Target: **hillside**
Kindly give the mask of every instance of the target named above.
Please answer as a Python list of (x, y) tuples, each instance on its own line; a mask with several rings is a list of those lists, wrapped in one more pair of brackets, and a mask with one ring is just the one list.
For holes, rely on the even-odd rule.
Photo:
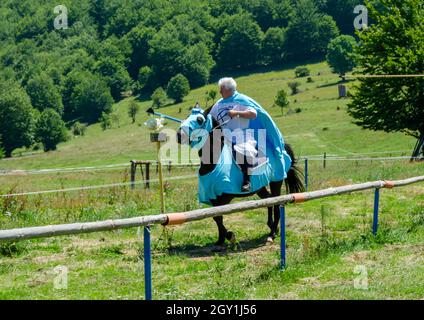
[[(239, 86), (239, 91), (250, 96), (259, 102), (271, 115), (281, 130), (287, 142), (291, 144), (298, 155), (316, 155), (325, 153), (349, 156), (350, 155), (395, 151), (392, 155), (410, 154), (415, 143), (414, 139), (399, 133), (392, 134), (364, 130), (354, 124), (346, 112), (347, 99), (338, 99), (338, 75), (332, 74), (326, 62), (308, 64), (311, 71), (312, 83), (307, 83), (307, 78), (295, 79), (301, 83), (300, 93), (289, 97), (291, 110), (300, 108), (302, 112), (288, 114), (286, 109), (282, 117), (280, 107), (272, 107), (277, 91), (282, 88), (289, 92), (287, 83), (295, 80), (294, 65), (286, 69), (271, 71), (267, 70), (246, 75), (235, 76)], [(57, 151), (31, 154), (0, 161), (0, 169), (26, 169), (85, 166), (124, 163), (132, 159), (155, 159), (155, 146), (150, 143), (149, 131), (143, 124), (148, 116), (144, 111), (152, 105), (150, 100), (140, 100), (130, 97), (114, 105), (114, 109), (119, 115), (119, 123), (113, 123), (113, 128), (105, 131), (97, 124), (89, 126), (86, 136), (75, 138), (59, 145)], [(191, 91), (182, 104), (170, 105), (160, 108), (159, 112), (179, 118), (183, 118), (189, 113), (188, 109), (197, 102), (205, 106), (205, 91), (216, 88), (215, 83)], [(128, 115), (128, 104), (135, 99), (141, 107), (135, 124), (131, 124)], [(176, 124), (168, 121), (167, 127), (175, 128)], [(351, 88), (354, 82), (349, 82), (347, 86)]]

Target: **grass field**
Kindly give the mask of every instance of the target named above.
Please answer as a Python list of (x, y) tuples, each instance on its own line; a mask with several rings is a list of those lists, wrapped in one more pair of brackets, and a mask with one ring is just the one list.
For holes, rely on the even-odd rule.
[[(213, 254), (210, 249), (217, 236), (216, 224), (210, 219), (166, 229), (155, 225), (152, 229), (153, 261), (153, 298), (158, 299), (424, 299), (424, 184), (381, 192), (381, 225), (377, 236), (371, 235), (373, 193), (369, 191), (325, 199), (287, 207), (287, 271), (279, 271), (279, 239), (273, 244), (266, 245), (266, 210), (254, 210), (225, 217), (225, 225), (237, 234), (238, 244), (221, 254)], [(0, 299), (144, 299), (143, 245), (142, 230), (133, 229), (120, 231), (0, 244)], [(238, 78), (239, 90), (255, 98), (270, 112), (298, 156), (332, 154), (347, 156), (392, 151), (382, 156), (410, 154), (416, 141), (403, 135), (361, 130), (346, 113), (347, 100), (337, 100), (337, 78), (323, 62), (309, 65), (314, 83), (307, 83), (305, 78), (300, 79), (302, 93), (290, 97), (292, 109), (300, 108), (302, 112), (281, 115), (280, 109), (272, 106), (277, 89), (287, 88), (287, 82), (295, 79), (293, 69), (243, 75)], [(157, 214), (160, 205), (157, 184), (153, 182), (151, 190), (146, 190), (139, 184), (133, 192), (128, 186), (87, 191), (7, 198), (0, 198), (0, 229), (61, 223), (79, 222)], [(114, 106), (120, 117), (120, 126), (103, 132), (98, 124), (89, 127), (86, 136), (63, 143), (56, 152), (31, 154), (22, 149), (23, 156), (0, 161), (0, 169), (31, 169), (73, 167), (125, 163), (132, 159), (155, 159), (155, 146), (150, 143), (148, 131), (142, 124), (147, 117), (141, 112), (135, 125), (130, 124), (127, 109), (131, 97)], [(424, 163), (410, 163), (406, 160), (388, 161), (328, 161), (325, 170), (321, 161), (310, 161), (310, 190), (381, 179), (400, 179), (424, 174)], [(129, 180), (128, 167), (111, 170), (32, 175), (0, 176), (0, 194), (124, 182)], [(174, 212), (198, 209), (196, 178), (166, 182), (166, 212)], [(163, 107), (158, 111), (180, 118), (188, 114), (188, 108), (198, 101), (204, 105), (204, 92), (214, 86), (208, 86), (191, 92), (183, 104)], [(68, 289), (55, 289), (53, 284), (58, 275), (58, 266), (67, 267)], [(195, 175), (195, 168), (174, 168), (168, 176)], [(150, 101), (139, 101), (143, 111), (150, 106)]]

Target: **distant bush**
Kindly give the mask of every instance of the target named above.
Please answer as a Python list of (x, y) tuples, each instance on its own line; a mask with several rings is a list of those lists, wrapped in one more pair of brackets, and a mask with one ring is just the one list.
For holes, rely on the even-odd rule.
[(315, 81), (311, 78), (313, 77), (308, 77), (307, 80), (308, 83), (312, 83)]
[(72, 134), (76, 136), (84, 136), (86, 132), (87, 128), (87, 124), (78, 122), (77, 122), (72, 125), (71, 130)]
[(305, 66), (300, 66), (302, 67), (298, 67), (295, 69), (295, 73), (297, 79), (298, 78), (303, 77), (310, 76), (310, 70)]
[(32, 146), (32, 150), (34, 151), (38, 151), (42, 149), (43, 147), (44, 146), (40, 143), (36, 143)]
[(111, 118), (109, 114), (103, 112), (100, 118), (100, 124), (103, 131), (104, 129), (104, 131), (110, 128), (111, 128), (112, 122), (111, 123)]
[(110, 113), (110, 117), (112, 122), (112, 127), (115, 123), (119, 129), (120, 127), (120, 117), (118, 112), (117, 111)]
[(153, 101), (152, 106), (155, 107), (160, 107), (164, 105), (165, 105), (167, 99), (167, 95), (165, 91), (164, 91), (162, 87), (158, 87), (153, 93), (151, 97), (151, 98)]
[(298, 93), (299, 93), (299, 91), (300, 83), (296, 81), (294, 82), (289, 82), (288, 85), (289, 87), (292, 91), (292, 95), (294, 95)]

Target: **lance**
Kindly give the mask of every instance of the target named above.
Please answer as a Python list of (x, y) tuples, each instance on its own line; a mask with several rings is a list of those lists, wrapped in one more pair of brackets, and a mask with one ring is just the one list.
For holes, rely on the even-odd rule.
[(168, 119), (175, 122), (181, 123), (184, 121), (167, 115), (162, 114), (158, 112), (156, 112), (152, 109), (154, 108), (149, 108), (146, 112), (149, 114), (154, 115)]

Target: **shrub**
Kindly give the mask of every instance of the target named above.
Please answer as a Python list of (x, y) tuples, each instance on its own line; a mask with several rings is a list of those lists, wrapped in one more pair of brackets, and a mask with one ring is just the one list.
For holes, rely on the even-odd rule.
[(132, 119), (132, 123), (135, 123), (136, 119), (136, 116), (139, 111), (140, 107), (139, 106), (135, 101), (132, 101), (129, 106), (128, 114), (131, 119)]
[(71, 131), (73, 135), (78, 136), (84, 136), (86, 132), (87, 128), (87, 124), (83, 123), (81, 123), (77, 121), (76, 124), (75, 122), (71, 128)]
[(296, 81), (297, 82), (289, 82), (288, 85), (289, 87), (292, 91), (292, 95), (294, 95), (298, 93), (299, 91), (300, 83)]
[(104, 130), (111, 128), (111, 119), (110, 115), (104, 112), (103, 112), (100, 119), (100, 123), (102, 130), (106, 131)]
[(310, 72), (309, 68), (305, 66), (301, 66), (296, 68), (295, 71), (296, 78), (305, 77), (310, 76)]
[(167, 98), (166, 92), (164, 91), (162, 87), (158, 87), (153, 93), (151, 97), (152, 101), (153, 99), (152, 106), (155, 107), (160, 107), (164, 105), (165, 105)]

